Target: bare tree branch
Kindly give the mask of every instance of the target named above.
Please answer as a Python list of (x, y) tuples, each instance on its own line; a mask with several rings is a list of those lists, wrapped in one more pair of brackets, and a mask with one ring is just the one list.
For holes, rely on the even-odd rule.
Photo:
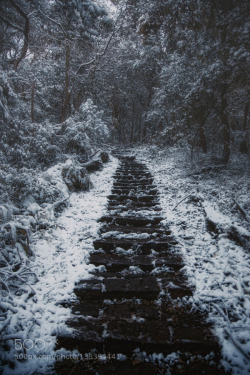
[(5, 24), (14, 29), (22, 33), (23, 33), (23, 28), (22, 30), (19, 26), (15, 25), (5, 18), (0, 14), (0, 18)]
[(40, 13), (50, 21), (58, 26), (62, 31), (66, 39), (67, 37), (68, 39), (68, 36), (61, 23), (60, 23), (46, 15), (45, 13), (40, 10), (39, 11)]
[(25, 57), (28, 49), (29, 35), (29, 19), (28, 17), (20, 7), (16, 4), (14, 0), (10, 0), (10, 2), (12, 5), (23, 18), (24, 18), (25, 22), (24, 28), (22, 31), (22, 32), (24, 36), (24, 43), (21, 50), (19, 57), (13, 62), (14, 64), (14, 69), (17, 70), (18, 66), (20, 63)]

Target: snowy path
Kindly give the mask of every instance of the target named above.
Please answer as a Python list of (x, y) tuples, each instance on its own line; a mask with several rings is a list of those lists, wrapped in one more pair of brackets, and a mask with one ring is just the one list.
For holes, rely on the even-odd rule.
[(72, 315), (67, 323), (68, 329), (58, 335), (58, 347), (72, 352), (73, 359), (58, 361), (56, 368), (57, 375), (66, 375), (70, 370), (72, 374), (82, 373), (90, 375), (122, 372), (126, 374), (150, 373), (161, 374), (164, 370), (172, 374), (212, 372), (217, 375), (224, 375), (220, 362), (220, 347), (206, 320), (206, 316), (192, 310), (192, 304), (187, 302), (193, 292), (183, 271), (183, 262), (179, 246), (167, 225), (161, 225), (162, 219), (157, 190), (152, 177), (145, 164), (139, 163), (132, 157), (126, 157), (122, 155), (120, 164), (115, 173), (112, 193), (109, 197), (106, 214), (100, 219), (103, 224), (99, 232), (100, 238), (94, 241), (95, 250), (91, 252), (89, 262), (97, 267), (91, 272), (91, 279), (83, 277), (73, 290), (78, 298), (72, 305)]
[[(234, 186), (242, 183), (241, 194), (248, 194), (243, 181), (229, 181), (224, 182), (209, 177), (206, 181), (188, 176), (188, 166), (183, 157), (175, 154), (152, 155), (144, 150), (136, 150), (140, 159), (146, 161), (152, 172), (160, 194), (163, 215), (181, 244), (186, 264), (186, 271), (195, 289), (195, 293), (191, 300), (194, 310), (200, 309), (207, 313), (222, 344), (225, 368), (231, 370), (233, 375), (247, 375), (250, 370), (250, 300), (249, 295), (250, 263), (249, 254), (246, 250), (247, 244), (243, 247), (228, 238), (223, 231), (218, 237), (207, 231), (203, 207), (198, 202), (201, 195), (216, 211), (221, 211), (228, 216), (227, 208), (230, 203), (228, 189), (233, 192)], [(40, 374), (47, 374), (55, 361), (55, 336), (65, 327), (65, 323), (70, 315), (70, 309), (57, 304), (63, 300), (74, 299), (73, 287), (85, 274), (86, 278), (93, 267), (86, 264), (87, 260), (99, 227), (96, 219), (102, 216), (106, 210), (107, 197), (112, 187), (112, 175), (118, 163), (115, 158), (101, 172), (90, 175), (94, 186), (90, 191), (71, 195), (69, 208), (65, 210), (50, 229), (38, 232), (32, 239), (32, 248), (37, 256), (33, 266), (40, 281), (32, 286), (37, 293), (33, 298), (17, 297), (18, 313), (13, 314), (10, 329), (14, 328), (15, 335), (11, 336), (23, 341), (29, 339), (26, 343), (26, 355), (30, 355), (27, 361), (17, 361), (17, 356), (25, 354), (22, 348), (15, 344), (14, 339), (11, 351), (5, 353), (6, 358), (18, 365), (14, 370), (6, 366), (3, 375)], [(243, 232), (250, 229), (237, 217), (230, 220), (242, 227)], [(36, 342), (36, 347), (30, 348)]]

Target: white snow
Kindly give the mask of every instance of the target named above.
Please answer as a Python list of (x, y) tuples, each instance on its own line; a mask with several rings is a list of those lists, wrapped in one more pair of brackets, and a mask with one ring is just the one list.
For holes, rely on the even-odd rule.
[[(169, 226), (181, 245), (186, 266), (185, 270), (189, 278), (189, 282), (193, 284), (195, 288), (194, 296), (190, 298), (195, 309), (200, 308), (208, 313), (208, 318), (213, 324), (215, 333), (218, 337), (222, 347), (223, 360), (222, 364), (235, 375), (247, 375), (250, 369), (250, 256), (247, 248), (249, 241), (245, 243), (245, 248), (227, 237), (226, 229), (230, 227), (236, 229), (239, 234), (249, 240), (249, 224), (239, 215), (233, 216), (227, 207), (232, 207), (232, 193), (228, 189), (236, 183), (240, 194), (243, 198), (247, 189), (247, 181), (242, 177), (222, 175), (213, 178), (209, 176), (205, 182), (199, 176), (196, 178), (192, 177), (192, 168), (187, 160), (187, 155), (180, 152), (167, 150), (160, 153), (151, 149), (147, 151), (143, 147), (141, 151), (135, 150), (136, 155), (149, 166), (159, 190), (162, 210), (162, 216), (167, 218), (162, 222)], [(220, 234), (216, 236), (207, 231), (205, 223), (205, 214), (217, 224)], [(204, 199), (204, 203), (198, 202), (201, 195)]]
[[(223, 366), (235, 375), (246, 375), (250, 370), (250, 257), (246, 247), (250, 228), (239, 212), (232, 211), (232, 192), (235, 185), (240, 186), (239, 195), (242, 205), (247, 197), (247, 181), (243, 178), (224, 173), (202, 179), (200, 175), (193, 176), (193, 169), (188, 162), (184, 153), (169, 150), (160, 152), (152, 148), (148, 150), (143, 148), (134, 150), (138, 159), (144, 161), (152, 172), (159, 191), (162, 210), (159, 214), (164, 217), (163, 224), (170, 228), (178, 241), (177, 251), (181, 251), (184, 257), (185, 265), (184, 269), (189, 278), (189, 283), (195, 287), (194, 295), (189, 298), (194, 310), (199, 309), (205, 311), (222, 346)], [(49, 226), (33, 235), (31, 245), (36, 259), (27, 263), (27, 269), (35, 273), (38, 281), (24, 287), (30, 290), (35, 289), (35, 295), (27, 297), (27, 293), (15, 296), (15, 303), (11, 304), (4, 298), (1, 303), (9, 311), (6, 322), (10, 324), (5, 337), (12, 346), (9, 352), (4, 353), (6, 359), (14, 359), (17, 367), (13, 370), (6, 366), (2, 375), (25, 374), (30, 375), (34, 373), (46, 374), (55, 361), (56, 355), (79, 355), (64, 350), (54, 351), (56, 334), (66, 327), (65, 323), (70, 314), (70, 310), (59, 303), (64, 300), (74, 300), (75, 296), (73, 292), (75, 282), (83, 278), (87, 279), (92, 268), (88, 263), (89, 252), (94, 250), (92, 241), (96, 238), (99, 225), (97, 219), (106, 213), (106, 202), (112, 186), (112, 176), (118, 163), (115, 158), (101, 171), (90, 175), (94, 187), (88, 192), (74, 193), (69, 196), (69, 206), (58, 219), (48, 218)], [(242, 244), (228, 237), (227, 228), (235, 228), (239, 234), (247, 240)], [(31, 215), (46, 214), (44, 206), (41, 210), (32, 202), (27, 202), (27, 208)], [(47, 172), (47, 178), (60, 184), (60, 174), (57, 167)], [(212, 219), (219, 229), (217, 233), (209, 232), (206, 226), (206, 217)], [(20, 362), (16, 356), (25, 354), (19, 344), (26, 343), (28, 358)], [(124, 238), (131, 238), (131, 234), (124, 235), (118, 232), (108, 232), (103, 238), (113, 236)], [(133, 251), (116, 248), (116, 255), (125, 256)], [(161, 360), (167, 361), (174, 360), (179, 356), (173, 352), (173, 357), (169, 356)], [(141, 233), (132, 238), (148, 238), (148, 233)], [(138, 273), (142, 271), (137, 267), (132, 267), (131, 271)], [(127, 211), (124, 215), (139, 215), (133, 211)]]
[(98, 0), (98, 3), (102, 6), (103, 6), (108, 9), (109, 14), (111, 17), (115, 17), (117, 12), (117, 8), (111, 0)]
[[(63, 353), (55, 352), (56, 336), (61, 330), (65, 330), (65, 322), (70, 316), (70, 309), (64, 307), (59, 303), (65, 300), (72, 300), (76, 297), (73, 292), (75, 283), (82, 278), (87, 279), (93, 266), (88, 264), (89, 252), (94, 249), (92, 244), (99, 227), (97, 220), (106, 210), (107, 196), (110, 192), (112, 185), (112, 175), (117, 165), (117, 160), (111, 157), (111, 162), (107, 163), (102, 171), (91, 174), (91, 180), (94, 187), (88, 192), (74, 193), (70, 195), (69, 206), (53, 224), (49, 229), (35, 233), (32, 238), (32, 249), (35, 255), (35, 260), (29, 264), (33, 272), (37, 275), (38, 281), (31, 286), (35, 291), (35, 295), (28, 300), (24, 294), (15, 300), (16, 305), (11, 316), (8, 331), (4, 338), (11, 346), (10, 352), (4, 353), (5, 357), (15, 361), (15, 370), (5, 366), (3, 375), (24, 375), (30, 375), (35, 373), (44, 374), (48, 373), (56, 358)], [(60, 175), (58, 167), (52, 167), (47, 174), (48, 178), (60, 181)], [(23, 345), (27, 350), (24, 354)], [(30, 207), (35, 210), (37, 206)], [(14, 336), (9, 334), (15, 332)]]

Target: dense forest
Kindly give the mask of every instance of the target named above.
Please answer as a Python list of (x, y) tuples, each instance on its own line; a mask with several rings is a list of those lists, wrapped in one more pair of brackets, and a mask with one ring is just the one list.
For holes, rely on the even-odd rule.
[[(15, 310), (12, 294), (19, 288), (24, 288), (28, 299), (35, 294), (29, 279), (36, 278), (26, 260), (34, 256), (30, 241), (31, 233), (51, 228), (52, 223), (69, 205), (69, 192), (88, 191), (92, 186), (90, 174), (106, 165), (111, 149), (150, 149), (165, 152), (169, 150), (180, 150), (191, 167), (200, 163), (205, 170), (212, 169), (223, 172), (233, 160), (233, 170), (244, 175), (250, 150), (249, 105), (249, 0), (244, 0), (0, 0), (0, 244), (1, 248), (0, 271), (0, 284), (5, 300), (0, 306), (3, 326), (0, 331), (4, 332), (11, 319), (8, 314)], [(249, 224), (248, 206), (235, 201), (236, 210), (245, 222)]]
[(0, 42), (1, 64), (1, 159), (15, 167), (22, 168), (48, 165), (61, 157), (62, 151), (77, 151), (83, 155), (87, 154), (87, 144), (89, 139), (93, 142), (120, 142), (124, 144), (155, 143), (162, 146), (177, 145), (211, 154), (221, 162), (229, 162), (230, 154), (235, 152), (248, 153), (249, 84), (248, 79), (248, 22), (249, 6), (247, 1), (222, 0), (205, 2), (196, 0), (184, 1), (115, 1), (116, 8), (113, 12), (97, 2), (72, 0), (46, 1), (34, 1), (2, 0), (1, 5), (1, 38)]

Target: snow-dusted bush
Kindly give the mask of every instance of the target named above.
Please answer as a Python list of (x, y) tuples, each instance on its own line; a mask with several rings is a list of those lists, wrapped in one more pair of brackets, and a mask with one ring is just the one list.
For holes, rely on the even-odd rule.
[(109, 132), (108, 128), (103, 119), (104, 113), (103, 111), (98, 110), (97, 106), (95, 106), (92, 100), (88, 99), (85, 103), (82, 104), (77, 114), (76, 119), (84, 124), (85, 131), (88, 137), (96, 143), (100, 142), (101, 143), (107, 141), (109, 138)]
[(67, 152), (75, 153), (86, 156), (92, 153), (93, 149), (92, 150), (93, 145), (99, 145), (109, 140), (110, 135), (109, 130), (107, 126), (103, 120), (103, 111), (99, 111), (90, 98), (84, 103), (82, 104), (78, 112), (73, 116), (68, 119), (63, 125), (64, 134), (63, 137)]
[(62, 174), (64, 181), (67, 186), (69, 190), (73, 191), (88, 190), (90, 186), (90, 179), (87, 173), (85, 168), (84, 168), (79, 165), (74, 164), (71, 160), (68, 160), (64, 165), (62, 169)]
[(13, 213), (12, 208), (8, 205), (1, 205), (0, 208), (0, 224), (6, 223), (7, 222), (11, 220)]
[(41, 139), (35, 139), (34, 142), (35, 151), (34, 155), (36, 160), (38, 164), (40, 164), (44, 166), (48, 166), (55, 162), (62, 152), (61, 151), (59, 147), (54, 144), (52, 144), (45, 138)]

